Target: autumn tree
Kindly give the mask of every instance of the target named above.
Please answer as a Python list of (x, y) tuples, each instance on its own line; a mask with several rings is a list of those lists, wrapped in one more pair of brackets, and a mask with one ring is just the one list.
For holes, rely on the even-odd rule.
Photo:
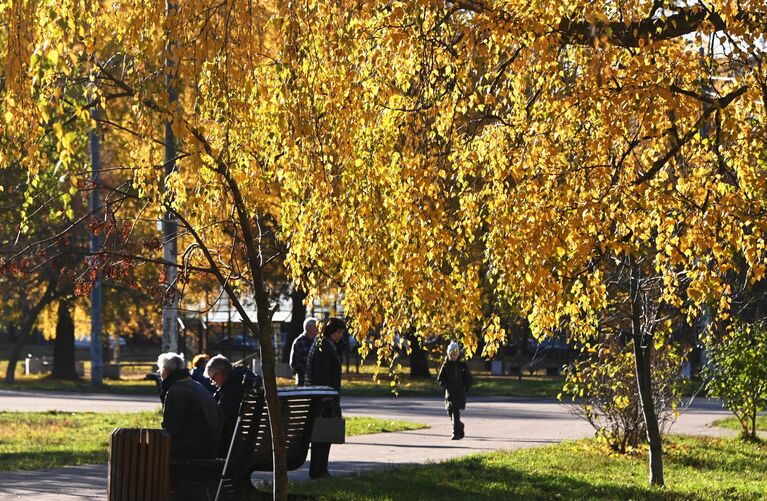
[[(265, 274), (281, 263), (285, 247), (277, 238), (281, 222), (281, 194), (284, 118), (280, 113), (283, 83), (288, 76), (279, 60), (284, 15), (274, 3), (200, 1), (169, 3), (131, 1), (113, 4), (68, 0), (53, 6), (40, 2), (0, 2), (0, 37), (9, 42), (0, 49), (8, 77), (0, 95), (5, 119), (0, 165), (15, 163), (35, 179), (52, 169), (39, 148), (40, 141), (51, 140), (61, 161), (58, 168), (79, 187), (82, 196), (99, 189), (103, 200), (97, 217), (80, 221), (102, 236), (103, 248), (89, 258), (89, 280), (100, 274), (130, 279), (139, 262), (167, 269), (176, 265), (160, 253), (164, 239), (136, 238), (135, 226), (152, 224), (165, 213), (178, 221), (178, 233), (163, 238), (178, 238), (178, 274), (165, 272), (160, 276), (161, 302), (172, 306), (195, 277), (214, 278), (240, 314), (245, 325), (260, 341), (267, 407), (272, 432), (275, 498), (285, 499), (287, 491), (285, 438), (275, 380), (271, 319), (276, 302)], [(79, 147), (72, 139), (97, 128), (101, 131), (105, 177), (94, 185), (85, 166), (71, 161)], [(239, 299), (242, 291), (252, 291), (257, 307), (257, 322), (250, 321)], [(169, 129), (176, 147), (174, 158), (163, 158)], [(79, 285), (79, 293), (87, 293), (88, 279)]]
[[(107, 4), (67, 0), (52, 6), (38, 1), (0, 2), (2, 49), (8, 77), (1, 96), (5, 121), (0, 166), (15, 161), (34, 176), (47, 168), (38, 139), (53, 137), (63, 159), (74, 147), (67, 134), (99, 124), (110, 128), (104, 147), (121, 154), (114, 164), (126, 180), (102, 186), (117, 200), (135, 200), (151, 218), (170, 211), (180, 223), (183, 274), (164, 287), (169, 301), (192, 273), (212, 274), (237, 306), (237, 286), (252, 288), (258, 308), (258, 325), (245, 321), (261, 341), (269, 416), (272, 422), (276, 497), (286, 496), (285, 459), (271, 348), (271, 300), (263, 272), (287, 251), (287, 266), (302, 289), (315, 298), (327, 284), (343, 285), (345, 308), (359, 337), (382, 326), (376, 345), (380, 357), (391, 357), (395, 337), (412, 329), (420, 336), (459, 331), (470, 355), (484, 341), (484, 355), (492, 356), (505, 335), (500, 318), (487, 311), (523, 311), (538, 337), (565, 326), (574, 340), (592, 337), (612, 293), (605, 267), (622, 266), (627, 280), (637, 377), (650, 444), (651, 484), (663, 484), (660, 436), (653, 431), (654, 412), (649, 394), (649, 349), (665, 305), (682, 308), (692, 320), (706, 303), (715, 316), (727, 316), (731, 291), (724, 277), (735, 265), (733, 254), (744, 256), (743, 266), (752, 281), (764, 275), (764, 82), (759, 4), (648, 2), (572, 2), (326, 1), (283, 4), (194, 1), (165, 5), (135, 1)], [(161, 130), (169, 122), (179, 143), (174, 170), (166, 175)], [(106, 228), (121, 236), (129, 219), (115, 217)], [(660, 277), (661, 289), (645, 289), (647, 276)], [(64, 161), (62, 167), (80, 179), (76, 166)], [(142, 257), (163, 266), (162, 258)]]
[[(761, 64), (764, 6), (759, 2), (610, 2), (428, 1), (416, 2), (299, 2), (288, 45), (290, 76), (286, 103), (297, 140), (289, 142), (285, 158), (301, 163), (284, 174), (283, 238), (291, 242), (288, 263), (294, 271), (315, 263), (312, 279), (320, 284), (328, 274), (346, 285), (346, 308), (358, 333), (373, 325), (385, 325), (381, 347), (411, 326), (421, 333), (435, 330), (435, 317), (460, 327), (470, 353), (477, 345), (476, 331), (487, 341), (483, 353), (491, 356), (505, 335), (497, 315), (484, 316), (480, 290), (490, 284), (501, 309), (510, 304), (525, 313), (537, 337), (565, 327), (572, 339), (589, 340), (599, 330), (601, 317), (619, 289), (630, 307), (627, 328), (633, 341), (636, 376), (650, 447), (650, 483), (663, 485), (662, 446), (650, 392), (651, 350), (657, 331), (667, 329), (663, 311), (680, 307), (692, 322), (705, 304), (713, 317), (727, 317), (732, 291), (727, 274), (738, 266), (751, 282), (765, 275), (765, 66)], [(300, 179), (326, 187), (311, 193), (300, 189)], [(616, 265), (623, 270), (620, 289), (609, 280)]]
[[(4, 318), (18, 326), (18, 335), (9, 354), (5, 383), (14, 383), (15, 370), (34, 329), (40, 327), (40, 316), (46, 309), (71, 300), (74, 296), (73, 281), (63, 270), (79, 259), (74, 251), (66, 257), (58, 254), (37, 253), (33, 255), (19, 252), (31, 240), (50, 240), (52, 248), (77, 250), (77, 241), (72, 239), (60, 240), (54, 236), (69, 226), (73, 215), (73, 205), (62, 203), (61, 198), (71, 198), (70, 186), (61, 183), (54, 169), (32, 180), (18, 165), (9, 165), (0, 171), (0, 206), (5, 216), (0, 223), (0, 300), (9, 312)], [(76, 377), (74, 359), (74, 334), (63, 336), (57, 339), (54, 351), (53, 373), (55, 377), (64, 375), (68, 378)], [(55, 165), (55, 158), (49, 158), (50, 163)]]

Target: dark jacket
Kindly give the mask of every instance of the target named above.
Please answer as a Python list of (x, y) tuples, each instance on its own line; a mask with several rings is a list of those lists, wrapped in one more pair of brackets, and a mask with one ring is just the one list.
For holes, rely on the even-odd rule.
[(337, 346), (329, 338), (322, 336), (316, 336), (307, 356), (307, 359), (304, 386), (329, 386), (339, 391), (341, 386), (341, 372), (342, 368), (341, 361)]
[(313, 343), (313, 339), (310, 339), (305, 332), (296, 338), (291, 347), (290, 360), (290, 366), (293, 372), (297, 377), (297, 384), (301, 387), (304, 383), (305, 375), (305, 371), (307, 363), (308, 354)]
[(465, 362), (461, 360), (451, 361), (447, 359), (440, 369), (437, 379), (441, 387), (445, 389), (445, 403), (447, 411), (454, 410), (460, 410), (465, 408), (466, 400), (466, 394), (472, 383), (472, 376)]
[[(340, 392), (342, 366), (338, 347), (329, 338), (322, 336), (316, 336), (308, 354), (304, 384), (306, 386), (329, 386)], [(320, 415), (324, 417), (341, 417), (340, 397), (323, 399)]]
[(184, 371), (183, 375), (166, 378), (167, 383), (164, 397), (162, 427), (169, 432), (171, 439), (171, 457), (178, 458), (215, 458), (219, 446), (223, 424), (223, 416), (212, 395), (198, 383), (190, 378), (188, 372)]
[(191, 374), (191, 378), (199, 383), (211, 393), (214, 393), (216, 390), (215, 386), (212, 384), (211, 380), (204, 376), (204, 368), (200, 367), (195, 367)]
[(215, 392), (215, 399), (223, 413), (224, 419), (224, 424), (220, 449), (220, 457), (225, 457), (235, 428), (244, 391), (243, 384), (243, 378), (246, 374), (250, 377), (256, 377), (250, 370), (242, 367), (233, 367), (232, 371), (219, 389)]

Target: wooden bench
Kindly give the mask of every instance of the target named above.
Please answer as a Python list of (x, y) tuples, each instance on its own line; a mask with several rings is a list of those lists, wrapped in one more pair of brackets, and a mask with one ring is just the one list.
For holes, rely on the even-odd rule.
[[(244, 392), (235, 429), (226, 459), (206, 460), (171, 460), (171, 469), (187, 471), (186, 477), (193, 491), (200, 495), (198, 499), (235, 500), (246, 498), (255, 489), (249, 478), (254, 471), (273, 471), (271, 434), (264, 393), (259, 380), (245, 377)], [(300, 468), (306, 461), (315, 417), (319, 414), (323, 399), (337, 397), (339, 392), (329, 387), (287, 387), (278, 390), (284, 429), (286, 436), (287, 468), (293, 470)]]

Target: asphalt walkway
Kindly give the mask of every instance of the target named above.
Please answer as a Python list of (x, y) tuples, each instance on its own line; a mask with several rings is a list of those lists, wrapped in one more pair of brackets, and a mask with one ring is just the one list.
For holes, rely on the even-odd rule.
[[(348, 416), (371, 416), (389, 419), (403, 419), (427, 424), (431, 428), (404, 432), (348, 437), (346, 444), (332, 446), (330, 470), (333, 475), (345, 475), (357, 472), (400, 465), (440, 461), (477, 452), (534, 447), (593, 435), (593, 430), (586, 422), (574, 416), (571, 407), (552, 399), (490, 398), (471, 398), (462, 417), (466, 425), (466, 439), (459, 441), (450, 440), (450, 422), (440, 398), (372, 398), (351, 397), (343, 399), (344, 414)], [(33, 499), (43, 501), (105, 499), (106, 493), (107, 465), (100, 464), (47, 470), (6, 473), (0, 471), (0, 499)], [(160, 408), (155, 397), (84, 394), (41, 393), (0, 391), (0, 410), (51, 410), (111, 412), (119, 411), (131, 412)], [(697, 400), (688, 408), (684, 409), (671, 429), (674, 433), (719, 435), (728, 434), (726, 430), (709, 427), (712, 421), (728, 415), (716, 401)], [(308, 478), (308, 463), (302, 468), (289, 474), (292, 479), (303, 480)], [(269, 473), (258, 473), (253, 476), (254, 481), (269, 479)]]

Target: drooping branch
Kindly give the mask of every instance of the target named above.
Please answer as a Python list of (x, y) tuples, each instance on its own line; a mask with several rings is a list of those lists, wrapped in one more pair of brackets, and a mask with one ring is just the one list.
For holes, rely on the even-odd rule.
[[(628, 48), (635, 48), (647, 43), (675, 39), (698, 31), (704, 28), (707, 22), (716, 31), (727, 31), (727, 24), (718, 13), (708, 10), (702, 5), (698, 4), (680, 8), (670, 15), (656, 15), (660, 7), (660, 2), (655, 2), (646, 18), (628, 23), (622, 21), (598, 22), (591, 20), (563, 18), (552, 31), (560, 35), (563, 44), (593, 46), (600, 42), (607, 42), (613, 45)], [(491, 2), (479, 1), (450, 2), (462, 10), (495, 18), (504, 22), (513, 22), (514, 17), (511, 13), (499, 8)], [(758, 32), (764, 31), (764, 13), (754, 12), (741, 12), (732, 17), (734, 22), (741, 23)]]
[(627, 24), (619, 21), (604, 23), (596, 23), (580, 20), (563, 19), (559, 26), (558, 30), (562, 35), (563, 43), (592, 46), (604, 39), (613, 45), (624, 47), (638, 47), (642, 44), (651, 41), (661, 41), (674, 39), (701, 29), (706, 21), (711, 22), (716, 29), (726, 29), (725, 24), (718, 15), (708, 12), (698, 6), (680, 9), (677, 13), (663, 17), (649, 17), (645, 19)]
[(743, 86), (718, 99), (713, 102), (714, 106), (707, 107), (703, 112), (701, 116), (685, 135), (680, 138), (663, 156), (655, 160), (650, 168), (633, 182), (635, 186), (646, 182), (652, 179), (667, 163), (672, 158), (677, 155), (684, 145), (690, 141), (699, 131), (702, 125), (716, 110), (720, 110), (724, 108), (746, 92), (747, 86)]

